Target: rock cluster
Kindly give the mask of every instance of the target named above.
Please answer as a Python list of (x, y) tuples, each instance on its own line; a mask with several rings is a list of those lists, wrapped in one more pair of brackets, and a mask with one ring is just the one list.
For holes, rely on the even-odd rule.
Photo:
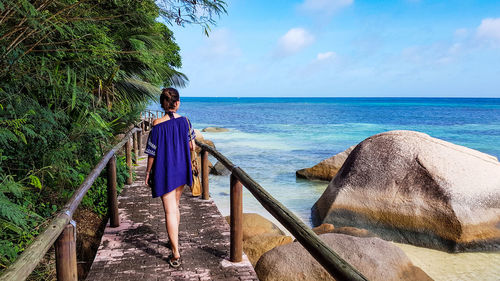
[(453, 251), (480, 250), (500, 250), (500, 164), (495, 157), (471, 149), (434, 138), (422, 133), (410, 131), (390, 131), (367, 138), (352, 151), (340, 170), (312, 209), (314, 224), (331, 223), (338, 227), (351, 226), (367, 229), (382, 238), (422, 246)]
[(202, 132), (226, 132), (230, 130), (226, 128), (216, 127), (209, 127), (202, 129)]

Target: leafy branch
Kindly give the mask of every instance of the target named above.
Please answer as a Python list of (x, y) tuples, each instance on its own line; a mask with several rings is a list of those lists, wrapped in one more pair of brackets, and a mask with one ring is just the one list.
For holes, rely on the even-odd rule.
[(206, 36), (209, 36), (210, 26), (215, 24), (217, 19), (223, 14), (227, 13), (226, 9), (227, 5), (224, 1), (216, 0), (159, 0), (157, 3), (161, 10), (161, 16), (169, 23), (173, 21), (178, 25), (183, 26), (186, 24), (194, 24), (201, 25)]

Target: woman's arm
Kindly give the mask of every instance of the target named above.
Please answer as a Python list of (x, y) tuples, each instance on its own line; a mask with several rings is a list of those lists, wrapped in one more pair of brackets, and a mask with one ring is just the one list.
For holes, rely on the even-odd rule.
[(150, 172), (154, 161), (154, 157), (152, 156), (148, 156), (147, 167), (146, 169), (145, 184), (148, 185), (148, 181)]
[(192, 150), (193, 152), (196, 148), (195, 140), (194, 139), (189, 142), (191, 152)]

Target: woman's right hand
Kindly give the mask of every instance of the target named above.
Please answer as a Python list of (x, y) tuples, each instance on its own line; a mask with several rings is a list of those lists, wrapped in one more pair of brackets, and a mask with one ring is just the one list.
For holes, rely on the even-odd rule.
[(146, 173), (145, 181), (145, 185), (148, 186), (149, 174), (150, 173)]

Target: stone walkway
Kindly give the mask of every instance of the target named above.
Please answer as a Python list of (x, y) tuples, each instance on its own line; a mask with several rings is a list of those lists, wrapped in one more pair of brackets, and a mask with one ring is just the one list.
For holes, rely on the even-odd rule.
[(204, 200), (192, 197), (189, 188), (185, 188), (180, 204), (181, 222), (179, 235), (182, 265), (176, 269), (170, 267), (166, 259), (171, 252), (167, 245), (168, 237), (165, 227), (165, 218), (160, 198), (151, 199), (150, 188), (143, 184), (146, 159), (142, 158), (139, 162), (136, 171), (138, 176), (136, 181), (130, 186), (126, 186), (119, 198), (120, 226), (116, 228), (106, 227), (100, 246), (88, 276), (86, 280), (118, 280), (122, 281), (133, 280), (258, 280), (256, 273), (245, 255), (241, 263), (230, 263), (229, 258), (229, 227), (212, 200)]

